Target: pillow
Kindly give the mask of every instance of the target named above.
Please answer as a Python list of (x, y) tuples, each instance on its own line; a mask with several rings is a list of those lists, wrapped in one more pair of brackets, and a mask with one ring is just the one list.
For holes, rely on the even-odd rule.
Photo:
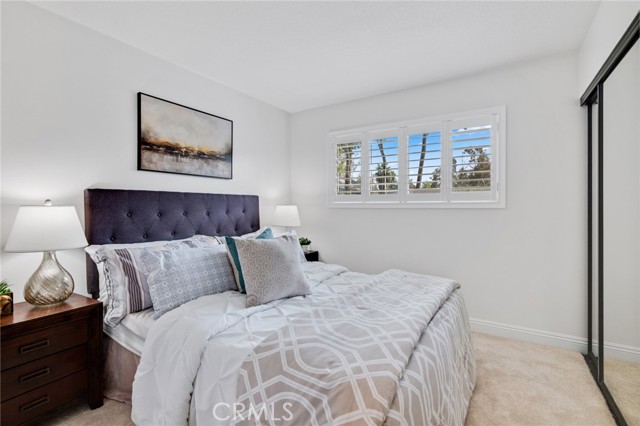
[(106, 294), (104, 322), (111, 326), (116, 326), (126, 314), (143, 310), (152, 306), (152, 301), (149, 291), (147, 277), (150, 271), (141, 263), (141, 256), (148, 250), (190, 250), (195, 248), (220, 247), (217, 241), (211, 237), (195, 236), (194, 237), (182, 240), (147, 243), (120, 245), (104, 245), (97, 249), (91, 257), (97, 264), (98, 268), (102, 266), (104, 277), (104, 293), (101, 288), (101, 294)]
[[(104, 247), (108, 247), (112, 249), (142, 247), (147, 247), (155, 245), (163, 245), (168, 243), (171, 241), (153, 241), (155, 242), (128, 244), (93, 245), (85, 247), (84, 250), (96, 264), (99, 278), (99, 295), (98, 300), (103, 302), (104, 309), (107, 305), (108, 297), (104, 268), (102, 263), (103, 261), (97, 253), (100, 248)], [(177, 242), (182, 240), (173, 240)]]
[(95, 245), (91, 245), (84, 248), (85, 251), (96, 264), (99, 277), (99, 296), (98, 300), (104, 302), (104, 306), (106, 307), (108, 299), (108, 295), (105, 275), (102, 258), (97, 254), (98, 250), (104, 247), (110, 249), (133, 248), (160, 246), (172, 243), (190, 240), (194, 240), (211, 244), (215, 242), (220, 243), (215, 237), (200, 235), (195, 235), (186, 239), (166, 241), (166, 240), (141, 243), (119, 244)]
[[(271, 228), (269, 227), (264, 227), (266, 228), (261, 228), (256, 231), (238, 236), (235, 237), (238, 238), (255, 238), (263, 234), (269, 235), (268, 238), (272, 238), (273, 236), (273, 232)], [(219, 242), (221, 244), (225, 244), (225, 241), (226, 237), (224, 236), (217, 236), (213, 238), (216, 238)]]
[(224, 237), (230, 264), (231, 264), (236, 283), (237, 290), (244, 294), (246, 291), (242, 271), (237, 253), (235, 241), (239, 239), (268, 239), (273, 238), (273, 234), (271, 228), (266, 228), (265, 230), (258, 234), (253, 233), (244, 235), (239, 237)]
[[(301, 245), (299, 243), (298, 246), (298, 254), (301, 263), (307, 262), (304, 252)], [(298, 241), (299, 239), (295, 230), (289, 230), (291, 231), (286, 231), (286, 232), (279, 235), (274, 235), (274, 237), (276, 237), (284, 235), (288, 235), (292, 236)]]
[(239, 239), (235, 241), (237, 251), (241, 266), (247, 293), (247, 307), (255, 306), (276, 300), (296, 296), (310, 294), (310, 287), (302, 270), (298, 255), (299, 241), (291, 235), (284, 235), (278, 238), (268, 239)]
[(199, 297), (223, 292), (236, 289), (236, 284), (229, 260), (224, 246), (218, 245), (212, 247), (175, 250), (167, 250), (162, 248), (145, 250), (141, 257), (141, 261), (149, 272), (147, 279), (156, 319), (171, 310)]
[(102, 248), (118, 249), (125, 248), (138, 248), (160, 246), (183, 241), (192, 240), (202, 242), (208, 242), (209, 244), (220, 243), (215, 237), (203, 235), (195, 235), (188, 238), (177, 240), (166, 240), (146, 242), (138, 243), (120, 244), (90, 245), (84, 248), (84, 250), (97, 265), (102, 262), (101, 258), (97, 255), (97, 251)]

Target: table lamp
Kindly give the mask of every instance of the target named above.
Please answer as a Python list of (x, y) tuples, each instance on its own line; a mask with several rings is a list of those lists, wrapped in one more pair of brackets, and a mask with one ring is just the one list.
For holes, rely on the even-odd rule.
[(37, 270), (31, 275), (24, 288), (24, 297), (27, 302), (36, 306), (46, 306), (59, 304), (65, 301), (72, 293), (74, 289), (73, 277), (59, 263), (56, 257), (55, 251), (86, 247), (88, 244), (74, 206), (53, 206), (50, 200), (46, 200), (44, 206), (20, 206), (5, 247), (6, 252), (43, 252), (43, 259)]
[(296, 227), (301, 226), (300, 218), (298, 213), (298, 209), (296, 205), (277, 205), (273, 216), (272, 225), (277, 226), (281, 226), (286, 227), (287, 230), (290, 230), (290, 227)]

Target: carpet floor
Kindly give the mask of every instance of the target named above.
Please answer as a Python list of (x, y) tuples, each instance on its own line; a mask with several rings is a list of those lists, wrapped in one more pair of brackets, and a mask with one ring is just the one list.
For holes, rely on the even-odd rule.
[(609, 426), (615, 426), (615, 422), (581, 354), (556, 348), (482, 334), (474, 333), (473, 337), (478, 369), (478, 378), (467, 416), (465, 426)]
[(640, 362), (628, 362), (606, 358), (604, 362), (604, 378), (608, 389), (613, 396), (626, 421), (629, 426), (640, 426)]
[[(478, 379), (464, 426), (616, 426), (614, 421), (580, 353), (482, 334), (474, 332), (473, 337), (478, 369)], [(131, 426), (130, 406), (106, 399), (104, 406), (93, 411), (84, 406), (79, 406), (50, 421), (49, 425), (80, 426)]]

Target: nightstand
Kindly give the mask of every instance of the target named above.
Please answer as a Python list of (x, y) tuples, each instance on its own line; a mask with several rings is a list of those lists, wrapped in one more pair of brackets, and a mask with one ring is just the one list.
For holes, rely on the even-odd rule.
[(56, 306), (37, 308), (25, 302), (15, 303), (13, 315), (2, 316), (0, 328), (1, 348), (1, 400), (1, 424), (11, 425), (32, 422), (55, 412), (68, 403), (86, 400), (92, 409), (102, 406), (102, 302), (73, 293), (64, 303)]
[(319, 259), (319, 252), (314, 250), (310, 251), (303, 252), (307, 261), (318, 261)]

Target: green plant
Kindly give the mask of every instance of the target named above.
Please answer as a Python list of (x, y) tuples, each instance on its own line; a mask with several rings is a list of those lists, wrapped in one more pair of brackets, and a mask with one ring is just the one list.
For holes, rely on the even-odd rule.
[(7, 294), (12, 292), (13, 291), (9, 288), (10, 286), (10, 285), (6, 280), (2, 280), (1, 282), (0, 280), (0, 294)]
[(300, 237), (299, 239), (299, 243), (302, 245), (309, 245), (311, 244), (311, 240), (305, 237)]

